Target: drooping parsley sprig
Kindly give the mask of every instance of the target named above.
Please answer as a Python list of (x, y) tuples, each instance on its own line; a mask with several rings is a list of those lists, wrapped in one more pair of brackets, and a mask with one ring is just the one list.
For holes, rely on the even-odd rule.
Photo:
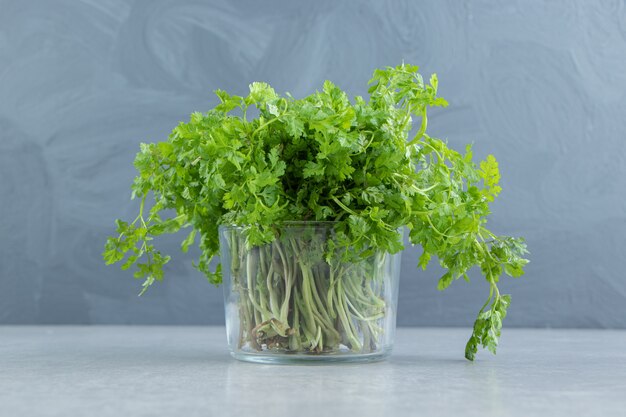
[[(495, 351), (511, 296), (500, 294), (497, 284), (502, 274), (518, 277), (524, 273), (526, 247), (522, 239), (495, 235), (486, 228), (490, 204), (500, 193), (498, 164), (491, 154), (479, 164), (474, 163), (471, 147), (459, 152), (448, 147), (444, 141), (427, 134), (427, 110), (434, 106), (447, 106), (447, 101), (437, 96), (438, 81), (434, 74), (426, 84), (415, 66), (403, 65), (376, 70), (370, 83), (369, 98), (356, 97), (352, 100), (339, 88), (327, 80), (321, 90), (301, 99), (279, 95), (266, 83), (252, 83), (246, 97), (215, 91), (221, 103), (206, 113), (193, 113), (189, 122), (178, 124), (166, 141), (142, 145), (135, 161), (138, 174), (133, 185), (133, 195), (141, 199), (140, 214), (132, 223), (117, 221), (118, 235), (107, 240), (104, 256), (108, 264), (124, 260), (123, 268), (137, 265), (136, 277), (144, 279), (142, 294), (153, 282), (163, 279), (163, 267), (169, 259), (154, 248), (152, 241), (155, 236), (191, 229), (181, 246), (186, 251), (197, 239), (201, 252), (197, 266), (215, 285), (221, 282), (221, 266), (212, 271), (208, 265), (219, 249), (218, 226), (224, 224), (244, 226), (247, 246), (259, 246), (276, 239), (276, 225), (293, 220), (336, 221), (333, 247), (351, 248), (344, 256), (370, 256), (378, 251), (396, 253), (404, 248), (399, 228), (408, 227), (410, 242), (423, 248), (418, 265), (425, 269), (433, 256), (446, 269), (437, 286), (442, 290), (461, 277), (469, 281), (467, 271), (478, 266), (491, 287), (489, 297), (479, 314), (466, 349), (466, 358), (473, 360), (479, 345)], [(162, 219), (161, 214), (175, 212), (173, 217)], [(149, 196), (152, 208), (143, 210)], [(248, 118), (254, 108), (257, 117)]]

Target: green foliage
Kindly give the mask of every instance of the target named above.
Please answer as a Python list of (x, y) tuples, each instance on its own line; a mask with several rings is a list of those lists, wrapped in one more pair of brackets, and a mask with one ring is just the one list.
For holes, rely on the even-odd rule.
[[(266, 83), (252, 83), (247, 97), (232, 96), (221, 90), (215, 91), (221, 103), (206, 113), (193, 113), (189, 122), (179, 124), (164, 143), (142, 144), (134, 163), (138, 173), (132, 187), (133, 195), (142, 199), (140, 214), (131, 224), (118, 221), (118, 236), (108, 239), (103, 257), (108, 264), (123, 261), (123, 269), (137, 264), (136, 278), (144, 278), (143, 292), (156, 280), (162, 280), (162, 268), (170, 258), (153, 249), (152, 238), (164, 233), (174, 233), (183, 228), (193, 229), (181, 246), (184, 251), (198, 239), (201, 254), (197, 266), (215, 285), (221, 282), (221, 269), (209, 270), (210, 261), (219, 252), (218, 224), (244, 225), (248, 247), (261, 245), (275, 240), (274, 226), (284, 221), (300, 220), (336, 221), (336, 244), (351, 249), (346, 254), (370, 255), (378, 250), (393, 253), (404, 249), (399, 228), (408, 227), (410, 242), (423, 248), (418, 265), (424, 269), (434, 256), (446, 270), (437, 287), (443, 290), (474, 266), (479, 266), (490, 285), (491, 295), (479, 315), (466, 351), (466, 358), (473, 359), (479, 345), (494, 351), (510, 297), (498, 294), (497, 283), (502, 272), (517, 278), (523, 273), (525, 246), (522, 240), (496, 236), (485, 228), (490, 203), (500, 193), (498, 164), (492, 154), (476, 166), (469, 145), (463, 153), (450, 149), (445, 142), (426, 134), (428, 107), (448, 106), (445, 100), (437, 96), (438, 80), (434, 74), (426, 84), (415, 66), (404, 65), (375, 70), (369, 86), (369, 101), (357, 96), (352, 102), (342, 90), (329, 81), (324, 82), (322, 90), (301, 99), (279, 95)], [(144, 203), (150, 193), (154, 199), (153, 207), (144, 216)], [(164, 220), (158, 216), (165, 210), (174, 210), (176, 217)], [(419, 122), (416, 135), (409, 139), (415, 117)], [(259, 116), (248, 120), (247, 111), (256, 107)]]

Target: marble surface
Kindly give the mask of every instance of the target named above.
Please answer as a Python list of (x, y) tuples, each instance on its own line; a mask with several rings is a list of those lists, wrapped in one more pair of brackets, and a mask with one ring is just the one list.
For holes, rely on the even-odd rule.
[(288, 366), (248, 364), (231, 359), (225, 345), (225, 330), (220, 327), (127, 327), (105, 326), (79, 327), (32, 327), (0, 326), (0, 416), (149, 416), (174, 415), (187, 416), (352, 416), (436, 415), (441, 416), (623, 416), (626, 403), (626, 331), (505, 329), (499, 353), (495, 357), (483, 352), (475, 363), (466, 362), (461, 355), (469, 329), (399, 328), (393, 356), (383, 362), (355, 365)]

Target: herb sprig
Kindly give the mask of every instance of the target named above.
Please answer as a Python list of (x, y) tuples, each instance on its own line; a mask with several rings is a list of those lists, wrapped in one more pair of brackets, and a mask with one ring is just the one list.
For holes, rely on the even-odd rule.
[[(490, 287), (489, 297), (480, 310), (465, 352), (466, 359), (473, 360), (480, 345), (495, 353), (502, 326), (511, 298), (500, 293), (497, 283), (503, 273), (517, 278), (522, 275), (527, 251), (523, 239), (496, 235), (486, 228), (489, 205), (500, 193), (498, 163), (492, 155), (476, 165), (469, 145), (461, 153), (448, 147), (446, 142), (426, 134), (428, 107), (447, 107), (447, 102), (437, 95), (438, 80), (434, 74), (426, 84), (415, 66), (404, 65), (375, 70), (369, 86), (369, 100), (357, 96), (352, 102), (342, 90), (327, 80), (321, 90), (301, 99), (279, 95), (266, 83), (251, 83), (248, 96), (243, 97), (216, 90), (220, 103), (206, 113), (193, 113), (189, 122), (178, 124), (166, 141), (142, 145), (134, 163), (138, 173), (132, 186), (133, 196), (141, 200), (139, 215), (130, 223), (117, 220), (117, 236), (108, 239), (103, 256), (107, 264), (124, 261), (123, 270), (136, 265), (135, 277), (144, 279), (142, 294), (152, 283), (163, 279), (163, 266), (171, 259), (154, 248), (153, 238), (162, 234), (191, 230), (180, 246), (184, 252), (198, 240), (201, 253), (197, 266), (214, 285), (221, 283), (221, 264), (213, 271), (208, 265), (219, 250), (218, 226), (223, 224), (242, 225), (245, 229), (246, 243), (249, 247), (267, 244), (276, 238), (275, 226), (285, 221), (302, 220), (336, 221), (334, 245), (352, 249), (345, 252), (368, 256), (378, 251), (397, 253), (404, 248), (399, 228), (408, 227), (410, 242), (423, 248), (418, 264), (424, 270), (434, 256), (446, 271), (436, 286), (442, 291), (461, 276), (468, 281), (468, 269), (479, 266)], [(415, 117), (419, 122), (416, 135), (409, 137)], [(175, 217), (161, 218), (164, 210), (175, 210)], [(248, 119), (249, 109), (256, 109), (258, 116)], [(148, 196), (154, 198), (150, 209), (145, 209)]]

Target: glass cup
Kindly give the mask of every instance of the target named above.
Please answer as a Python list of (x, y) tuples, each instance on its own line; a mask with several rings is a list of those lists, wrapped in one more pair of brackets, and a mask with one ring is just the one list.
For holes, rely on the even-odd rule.
[(400, 253), (392, 254), (379, 251), (357, 254), (349, 248), (343, 247), (335, 240), (335, 222), (287, 222), (277, 227), (275, 240), (265, 245), (252, 247), (246, 245), (245, 228), (236, 226), (219, 226), (220, 246), (223, 271), (227, 339), (233, 357), (240, 360), (265, 363), (281, 363), (319, 361), (370, 361), (383, 359), (391, 353), (395, 334), (400, 258)]

